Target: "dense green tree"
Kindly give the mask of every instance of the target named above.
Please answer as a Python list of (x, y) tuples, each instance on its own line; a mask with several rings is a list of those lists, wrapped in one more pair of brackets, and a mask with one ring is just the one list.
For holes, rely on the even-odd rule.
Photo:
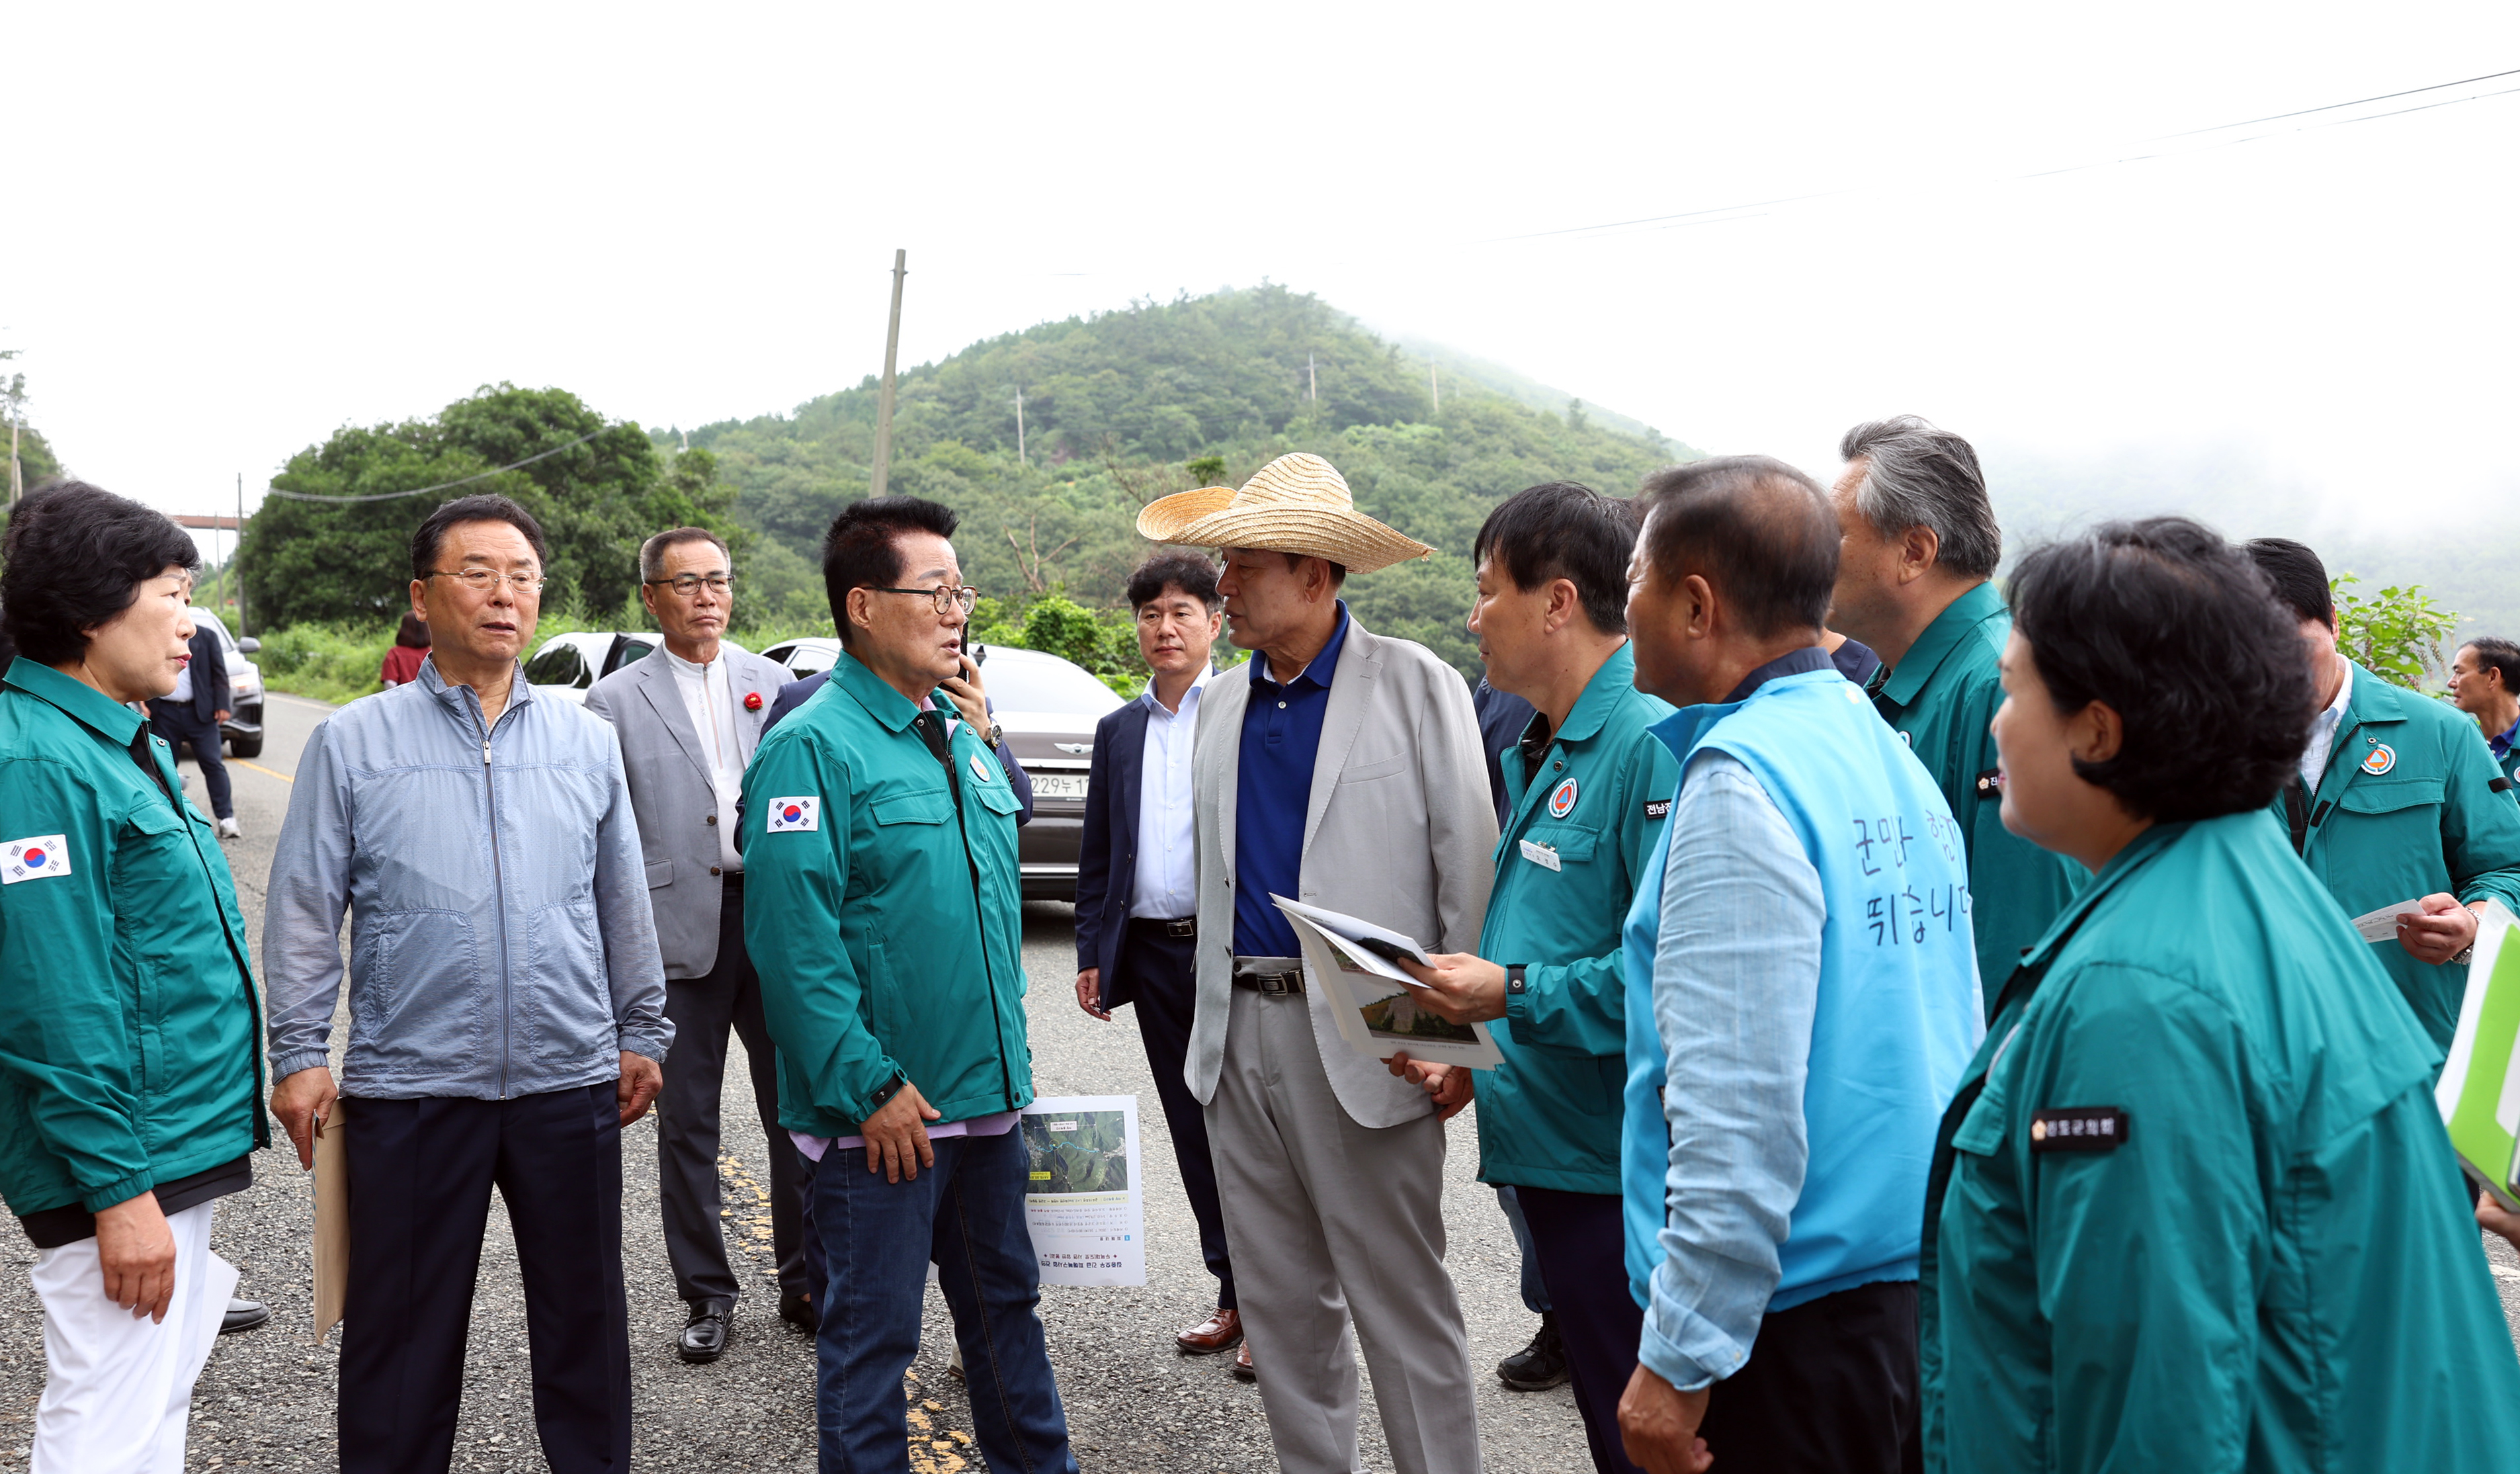
[[(635, 424), (609, 424), (573, 394), (557, 389), (525, 390), (504, 384), (479, 391), (428, 419), (373, 427), (344, 427), (325, 442), (297, 453), (271, 483), (276, 491), (383, 499), (322, 503), (274, 494), (247, 523), (241, 553), (257, 623), (280, 626), (300, 622), (382, 618), (405, 607), (411, 534), (431, 509), (447, 498), (485, 490), (512, 496), (538, 518), (551, 547), (546, 608), (574, 606), (599, 617), (644, 621), (635, 598), (637, 546), (653, 531), (679, 525), (710, 526), (736, 542), (748, 540), (727, 514), (735, 489), (718, 482), (714, 457), (704, 450), (669, 455)], [(442, 491), (382, 496), (463, 480), (556, 449), (542, 459)]]
[[(1104, 612), (1119, 606), (1127, 573), (1150, 551), (1133, 526), (1139, 509), (1160, 494), (1205, 484), (1239, 484), (1276, 455), (1304, 449), (1338, 466), (1363, 509), (1439, 549), (1435, 559), (1352, 580), (1350, 601), (1372, 626), (1426, 643), (1467, 672), (1476, 669), (1474, 645), (1461, 625), (1471, 599), (1470, 544), (1487, 512), (1506, 495), (1539, 482), (1567, 478), (1625, 494), (1646, 471), (1695, 453), (1655, 437), (1607, 428), (1599, 417), (1534, 408), (1463, 378), (1448, 379), (1438, 412), (1424, 368), (1315, 298), (1271, 285), (1067, 320), (990, 340), (899, 378), (890, 489), (945, 501), (965, 516), (957, 543), (967, 577), (992, 595), (1029, 604), (1058, 594)], [(809, 566), (831, 516), (869, 489), (878, 385), (873, 380), (780, 415), (693, 429), (690, 443), (715, 451), (719, 475), (741, 490), (733, 515)], [(811, 596), (792, 576), (770, 606), (803, 610)], [(1013, 393), (1024, 392), (1027, 460), (1016, 459)], [(1041, 637), (1079, 633), (1054, 621)]]

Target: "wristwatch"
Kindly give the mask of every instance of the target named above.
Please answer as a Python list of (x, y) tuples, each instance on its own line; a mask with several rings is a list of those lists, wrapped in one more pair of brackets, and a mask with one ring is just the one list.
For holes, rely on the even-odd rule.
[(2471, 944), (2448, 960), (2450, 965), (2466, 965), (2472, 960), (2475, 944)]
[(994, 749), (1001, 745), (1004, 735), (1002, 725), (992, 719), (992, 723), (984, 735), (983, 740), (987, 747)]

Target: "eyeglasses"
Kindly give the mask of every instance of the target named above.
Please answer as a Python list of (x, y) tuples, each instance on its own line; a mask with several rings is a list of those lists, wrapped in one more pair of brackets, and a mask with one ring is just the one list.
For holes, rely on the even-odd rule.
[(503, 575), (492, 570), (477, 567), (457, 571), (434, 571), (428, 576), (451, 578), (462, 582), (476, 593), (488, 591), (504, 578), (518, 594), (539, 594), (546, 585), (543, 572), (517, 572)]
[(922, 588), (894, 588), (871, 587), (871, 591), (920, 595), (930, 597), (936, 614), (943, 615), (958, 607), (966, 615), (972, 611), (980, 594), (976, 587), (945, 585), (933, 589)]
[(705, 576), (686, 574), (669, 578), (644, 580), (648, 585), (668, 585), (674, 593), (685, 598), (694, 597), (703, 585), (714, 594), (725, 595), (730, 591), (735, 576), (730, 574), (719, 574)]

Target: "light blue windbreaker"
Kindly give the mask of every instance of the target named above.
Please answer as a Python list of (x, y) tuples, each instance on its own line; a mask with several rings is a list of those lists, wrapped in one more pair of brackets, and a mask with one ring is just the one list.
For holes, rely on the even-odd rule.
[(431, 659), (412, 683), (356, 701), (325, 720), (307, 742), (270, 875), (263, 944), (273, 1080), (325, 1063), (343, 967), (338, 938), (344, 905), (351, 912), (350, 1035), (340, 1089), (348, 1097), (510, 1099), (616, 1079), (622, 1050), (662, 1061), (672, 1036), (643, 858), (617, 740), (609, 724), (570, 704), (534, 696), (519, 670), (496, 728), (484, 737), (481, 706), (471, 687), (446, 685)]

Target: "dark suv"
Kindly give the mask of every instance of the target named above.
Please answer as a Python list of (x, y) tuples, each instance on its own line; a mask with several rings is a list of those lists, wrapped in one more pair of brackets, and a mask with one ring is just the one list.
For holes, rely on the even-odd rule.
[[(971, 647), (1006, 743), (1032, 782), (1034, 817), (1018, 834), (1022, 894), (1028, 899), (1073, 900), (1095, 730), (1100, 718), (1124, 701), (1086, 669), (1056, 656), (1013, 646)], [(841, 648), (835, 638), (808, 637), (775, 645), (762, 653), (801, 677), (829, 669)]]

